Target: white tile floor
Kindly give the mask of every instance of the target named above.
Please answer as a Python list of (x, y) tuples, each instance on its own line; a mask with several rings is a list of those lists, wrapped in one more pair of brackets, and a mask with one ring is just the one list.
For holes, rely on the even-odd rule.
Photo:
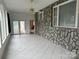
[(3, 59), (73, 59), (73, 57), (77, 54), (73, 53), (72, 53), (68, 51), (63, 48), (52, 43), (52, 42), (45, 39), (44, 38), (37, 35), (32, 35), (29, 34), (25, 35), (17, 35), (13, 36), (11, 41), (8, 47), (8, 49), (7, 54), (6, 52), (4, 57), (6, 57)]

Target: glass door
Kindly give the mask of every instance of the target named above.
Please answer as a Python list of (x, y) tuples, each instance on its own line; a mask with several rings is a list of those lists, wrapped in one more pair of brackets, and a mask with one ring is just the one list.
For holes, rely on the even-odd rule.
[(24, 21), (20, 21), (20, 33), (23, 34), (25, 33), (25, 22)]
[(25, 34), (26, 33), (25, 28), (25, 21), (13, 21), (13, 30), (14, 34)]
[(19, 34), (19, 21), (13, 21), (13, 30), (14, 34)]

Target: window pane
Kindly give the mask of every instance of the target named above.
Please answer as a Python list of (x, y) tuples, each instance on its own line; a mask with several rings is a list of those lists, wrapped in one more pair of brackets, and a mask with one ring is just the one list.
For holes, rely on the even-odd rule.
[(0, 22), (0, 48), (1, 46), (1, 20)]
[(0, 11), (0, 44), (5, 42), (5, 38), (6, 39), (8, 35), (6, 34), (8, 33), (7, 30), (8, 27), (6, 26), (8, 25), (7, 21), (6, 17), (7, 18), (6, 14), (8, 13), (5, 13), (5, 11), (3, 7), (4, 6), (1, 6)]
[(10, 35), (9, 34), (8, 27), (8, 20), (7, 15), (7, 11), (5, 11), (5, 15), (6, 23), (6, 36)]
[(0, 48), (1, 46), (1, 18), (2, 20), (1, 15), (1, 10), (0, 13)]
[(1, 23), (2, 33), (2, 38), (3, 44), (6, 38), (6, 23), (5, 14), (4, 10), (2, 10), (1, 15), (2, 19), (1, 20), (2, 25)]
[(75, 21), (76, 15), (75, 17), (76, 13), (76, 1), (72, 1), (74, 2), (71, 2), (67, 4), (63, 5), (59, 7), (59, 25), (61, 26), (74, 27), (75, 27)]
[(57, 8), (54, 8), (54, 25), (57, 25)]

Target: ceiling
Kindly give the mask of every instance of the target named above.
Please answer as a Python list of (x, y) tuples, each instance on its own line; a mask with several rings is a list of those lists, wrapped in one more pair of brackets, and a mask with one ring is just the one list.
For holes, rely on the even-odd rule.
[[(2, 0), (4, 5), (7, 10), (19, 12), (29, 12), (29, 11), (31, 7), (31, 1), (29, 0)], [(35, 9), (37, 11), (43, 8), (56, 1), (58, 0), (34, 0), (33, 5), (33, 6)]]
[(35, 7), (37, 11), (43, 8), (44, 8), (49, 5), (59, 0), (34, 0), (36, 4)]
[(9, 10), (18, 12), (22, 12), (29, 11), (30, 7), (30, 0), (3, 0), (4, 4), (5, 7)]
[(0, 0), (0, 5), (2, 2), (2, 0)]

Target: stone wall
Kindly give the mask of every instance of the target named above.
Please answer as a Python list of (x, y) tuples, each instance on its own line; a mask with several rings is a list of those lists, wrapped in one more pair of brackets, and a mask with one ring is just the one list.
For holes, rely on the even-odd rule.
[(64, 48), (70, 50), (68, 51), (76, 52), (74, 53), (79, 54), (79, 29), (75, 29), (65, 28), (60, 28), (47, 26), (44, 26), (40, 24), (38, 27), (37, 25), (36, 34), (40, 35), (49, 40), (58, 45), (60, 45)]
[[(52, 14), (53, 12), (50, 9), (53, 9), (51, 8), (53, 6), (63, 2), (63, 1), (66, 1), (66, 0), (60, 0), (56, 2), (51, 5), (43, 9), (42, 11), (44, 11), (44, 19), (42, 19), (42, 17), (39, 19), (39, 15), (38, 14), (36, 15), (37, 16), (37, 19), (36, 19), (36, 34), (43, 36), (45, 38), (53, 42), (54, 43), (58, 45), (61, 45), (64, 48), (70, 51), (75, 52), (76, 54), (79, 54), (79, 29), (75, 29), (75, 28), (62, 28), (62, 27), (55, 27), (50, 25), (53, 25), (52, 22), (53, 20)], [(51, 7), (50, 7), (51, 6)], [(50, 11), (51, 11), (51, 12)], [(51, 14), (50, 14), (51, 13)], [(50, 19), (51, 18), (51, 19)], [(51, 24), (50, 24), (51, 23)]]

